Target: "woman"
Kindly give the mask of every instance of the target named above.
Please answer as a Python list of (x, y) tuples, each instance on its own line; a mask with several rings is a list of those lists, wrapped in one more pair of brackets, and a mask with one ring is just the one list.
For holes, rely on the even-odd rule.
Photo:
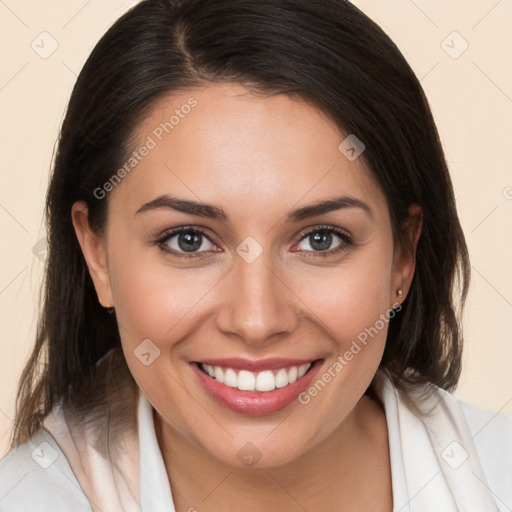
[(460, 375), (462, 339), (459, 314), (468, 290), (469, 262), (446, 164), (426, 98), (411, 69), (389, 38), (351, 3), (337, 0), (144, 0), (115, 23), (97, 45), (77, 80), (62, 128), (47, 200), (49, 247), (44, 306), (35, 347), (22, 376), (11, 452), (0, 462), (0, 510), (187, 511), (360, 510), (385, 511), (509, 510), (512, 505), (512, 421), (459, 402), (450, 394)]

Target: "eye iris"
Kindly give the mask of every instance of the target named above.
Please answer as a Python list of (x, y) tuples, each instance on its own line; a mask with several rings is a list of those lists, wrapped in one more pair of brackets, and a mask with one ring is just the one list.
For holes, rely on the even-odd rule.
[[(325, 232), (318, 232), (310, 236), (311, 244), (312, 248), (320, 251), (329, 249), (331, 245), (332, 241), (332, 234)], [(318, 243), (319, 245), (314, 246)]]
[(199, 233), (195, 233), (189, 232), (187, 233), (182, 233), (178, 235), (178, 244), (180, 248), (184, 251), (189, 252), (193, 252), (201, 247), (201, 239), (202, 235)]

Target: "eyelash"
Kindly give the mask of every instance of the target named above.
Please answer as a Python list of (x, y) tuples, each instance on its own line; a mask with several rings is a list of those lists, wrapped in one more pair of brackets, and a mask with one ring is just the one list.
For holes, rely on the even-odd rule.
[[(325, 233), (332, 233), (339, 237), (343, 242), (338, 248), (324, 251), (300, 251), (308, 258), (315, 258), (319, 256), (323, 258), (336, 255), (351, 248), (354, 245), (351, 236), (346, 232), (338, 228), (331, 226), (319, 226), (302, 233), (297, 244), (301, 242), (313, 234), (318, 232)], [(175, 257), (185, 259), (200, 258), (205, 257), (203, 253), (210, 251), (191, 252), (191, 253), (180, 252), (170, 248), (166, 243), (175, 236), (182, 233), (190, 233), (199, 234), (208, 239), (211, 243), (215, 243), (210, 238), (205, 231), (198, 227), (182, 226), (165, 233), (162, 237), (156, 240), (155, 244), (164, 252), (171, 254)]]

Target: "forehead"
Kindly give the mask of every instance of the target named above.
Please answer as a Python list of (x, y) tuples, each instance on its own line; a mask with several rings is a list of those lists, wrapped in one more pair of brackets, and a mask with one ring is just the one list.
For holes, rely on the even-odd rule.
[(386, 208), (385, 199), (362, 158), (351, 161), (338, 146), (348, 137), (331, 120), (315, 107), (299, 98), (286, 95), (262, 96), (253, 94), (239, 84), (210, 84), (202, 88), (196, 88), (163, 97), (156, 102), (138, 128), (131, 148), (136, 154), (129, 157), (126, 176), (113, 192), (113, 199), (131, 210), (162, 194), (180, 195), (186, 198), (224, 205), (224, 209), (238, 209), (247, 214), (270, 212), (274, 206), (289, 207), (335, 195), (346, 194), (373, 204), (375, 209)]

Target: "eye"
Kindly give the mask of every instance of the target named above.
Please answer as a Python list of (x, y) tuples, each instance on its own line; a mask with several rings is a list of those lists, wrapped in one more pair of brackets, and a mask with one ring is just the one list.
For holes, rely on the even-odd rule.
[(161, 239), (157, 241), (160, 247), (165, 251), (170, 252), (180, 257), (194, 257), (196, 253), (215, 251), (217, 247), (207, 236), (203, 231), (197, 228), (181, 227), (166, 233)]
[[(202, 253), (217, 252), (223, 252), (210, 239), (202, 229), (183, 226), (172, 230), (164, 234), (156, 243), (164, 252), (170, 253), (173, 257), (182, 258), (193, 258), (207, 256)], [(302, 234), (300, 241), (295, 245), (300, 249), (293, 252), (304, 252), (305, 256), (312, 257), (320, 256), (321, 257), (332, 256), (342, 251), (348, 250), (353, 244), (350, 235), (342, 230), (331, 226), (322, 226), (314, 229)]]
[[(326, 256), (336, 254), (341, 251), (346, 250), (351, 247), (352, 243), (351, 238), (347, 233), (337, 228), (330, 226), (320, 227), (309, 231), (303, 235), (297, 246), (303, 251), (311, 252), (320, 256)], [(334, 243), (334, 248), (332, 247)]]

